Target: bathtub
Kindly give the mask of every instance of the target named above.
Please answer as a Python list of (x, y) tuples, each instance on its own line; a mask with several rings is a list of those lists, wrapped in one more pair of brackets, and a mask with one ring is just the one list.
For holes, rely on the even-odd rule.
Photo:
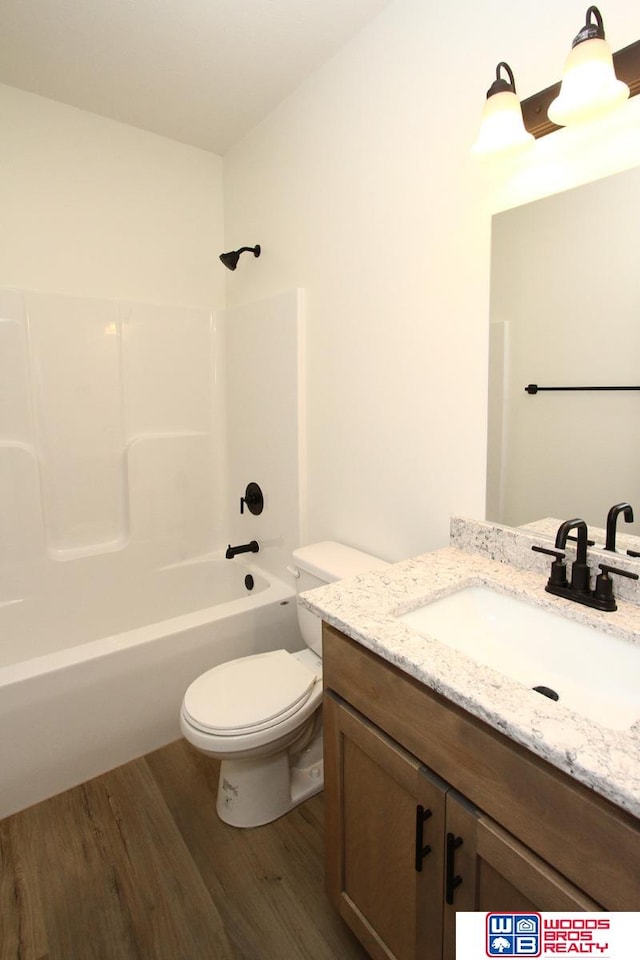
[[(143, 574), (124, 572), (108, 559), (94, 558), (96, 563), (50, 564), (34, 595), (0, 600), (0, 818), (11, 814), (178, 738), (180, 702), (189, 683), (204, 670), (233, 658), (279, 648), (295, 650), (301, 646), (297, 625), (295, 591), (288, 585), (248, 563), (213, 559), (190, 561)], [(244, 586), (247, 574), (253, 578), (252, 590)]]

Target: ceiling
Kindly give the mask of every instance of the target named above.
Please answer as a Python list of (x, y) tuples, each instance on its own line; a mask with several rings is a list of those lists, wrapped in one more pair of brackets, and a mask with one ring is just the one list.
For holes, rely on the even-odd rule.
[(308, 76), (381, 11), (391, 0), (0, 0), (0, 82), (220, 154), (226, 152)]

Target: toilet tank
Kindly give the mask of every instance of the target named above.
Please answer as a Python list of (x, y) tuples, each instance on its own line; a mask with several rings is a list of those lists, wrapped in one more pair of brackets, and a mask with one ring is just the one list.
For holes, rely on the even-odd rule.
[[(298, 575), (296, 589), (298, 593), (340, 580), (350, 578), (363, 573), (386, 568), (389, 564), (378, 558), (334, 541), (324, 541), (295, 549), (293, 553), (293, 564)], [(320, 656), (322, 655), (321, 638), (321, 620), (304, 607), (298, 602), (298, 621), (305, 644)]]

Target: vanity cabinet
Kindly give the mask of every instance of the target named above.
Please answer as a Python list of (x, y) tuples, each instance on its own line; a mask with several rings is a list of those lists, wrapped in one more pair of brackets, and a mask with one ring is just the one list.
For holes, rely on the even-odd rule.
[(455, 913), (459, 910), (499, 911), (640, 910), (640, 828), (638, 821), (325, 624), (323, 635), (326, 845), (326, 875), (329, 898), (375, 960), (455, 960)]
[(444, 836), (446, 784), (421, 766), (417, 760), (339, 700), (327, 694), (323, 709), (325, 748), (325, 788), (327, 879), (331, 899), (372, 957), (410, 958), (414, 956), (432, 960), (442, 956), (442, 909), (444, 850), (440, 839)]

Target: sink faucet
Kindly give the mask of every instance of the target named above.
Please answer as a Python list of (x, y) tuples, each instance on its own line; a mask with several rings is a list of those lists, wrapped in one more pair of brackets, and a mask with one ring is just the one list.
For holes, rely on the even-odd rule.
[(587, 561), (587, 536), (588, 530), (586, 522), (579, 517), (562, 523), (558, 529), (555, 542), (556, 549), (562, 550), (566, 547), (567, 539), (571, 530), (575, 529), (577, 533), (577, 544), (576, 557), (571, 570), (571, 588), (579, 593), (589, 592), (590, 580), (590, 571)]
[[(545, 590), (550, 593), (604, 611), (612, 611), (617, 610), (610, 573), (637, 580), (639, 575), (603, 564), (599, 565), (600, 572), (596, 579), (595, 590), (590, 590), (590, 578), (591, 572), (587, 562), (588, 532), (586, 521), (576, 518), (562, 523), (557, 531), (554, 550), (534, 545), (531, 550), (553, 556), (554, 560)], [(567, 582), (564, 561), (564, 551), (570, 531), (575, 529), (577, 533), (577, 543), (576, 558), (572, 565), (571, 582)]]
[(633, 509), (630, 504), (625, 502), (621, 502), (611, 507), (607, 515), (606, 532), (606, 543), (604, 549), (612, 552), (616, 552), (616, 529), (617, 519), (620, 513), (623, 513), (625, 521), (629, 523), (634, 521)]

